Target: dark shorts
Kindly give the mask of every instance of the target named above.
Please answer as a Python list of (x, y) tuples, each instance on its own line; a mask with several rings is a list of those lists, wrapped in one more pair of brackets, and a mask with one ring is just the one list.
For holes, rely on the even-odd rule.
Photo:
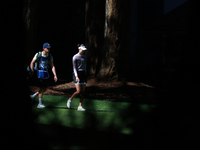
[(40, 87), (45, 87), (49, 86), (49, 83), (47, 79), (44, 79), (38, 78), (37, 85)]
[(76, 79), (74, 72), (73, 75), (73, 80), (75, 84), (85, 85), (87, 82), (85, 71), (78, 71), (78, 76), (80, 80), (81, 81), (77, 82)]

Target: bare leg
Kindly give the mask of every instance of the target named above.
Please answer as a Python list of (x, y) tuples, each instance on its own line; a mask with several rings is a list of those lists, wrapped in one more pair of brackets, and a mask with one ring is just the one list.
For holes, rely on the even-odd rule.
[(42, 98), (43, 97), (43, 93), (47, 90), (45, 89), (47, 88), (44, 87), (40, 88), (39, 94), (39, 98)]
[(39, 103), (37, 107), (38, 108), (44, 108), (46, 107), (42, 104), (42, 100), (43, 94), (46, 90), (45, 86), (44, 88), (43, 86), (41, 89), (40, 87), (39, 96)]
[(81, 86), (79, 85), (75, 85), (76, 89), (76, 93), (75, 91), (73, 94), (69, 99), (72, 101), (74, 97), (75, 97), (80, 94), (81, 90)]
[(39, 93), (39, 91), (38, 91), (34, 93), (36, 97)]
[(85, 93), (85, 89), (86, 85), (81, 85), (80, 88), (81, 88), (80, 101), (79, 106), (82, 106), (83, 100)]
[(43, 93), (39, 93), (39, 98), (42, 98), (43, 97)]

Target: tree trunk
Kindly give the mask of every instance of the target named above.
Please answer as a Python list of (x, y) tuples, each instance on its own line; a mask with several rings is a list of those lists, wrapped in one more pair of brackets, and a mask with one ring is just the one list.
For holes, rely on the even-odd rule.
[(35, 53), (35, 49), (36, 35), (37, 27), (38, 5), (39, 5), (38, 0), (25, 0), (24, 3), (24, 11), (23, 15), (24, 20), (25, 32), (26, 39), (24, 44), (26, 55), (26, 63), (28, 63), (30, 62), (32, 58)]
[(105, 4), (104, 0), (86, 0), (86, 9), (85, 14), (86, 12), (86, 19), (85, 17), (86, 23), (86, 45), (88, 49), (87, 53), (88, 59), (88, 71), (90, 75), (95, 75), (96, 77), (100, 69), (102, 57), (102, 51), (104, 40), (104, 32), (105, 14)]
[[(93, 74), (100, 79), (113, 80), (123, 80), (128, 78), (129, 72), (129, 63), (130, 41), (130, 33), (131, 11), (131, 0), (124, 1), (116, 0), (107, 0), (107, 13), (105, 16), (106, 8), (102, 13), (102, 9), (105, 8), (105, 0), (104, 4), (98, 5), (92, 5), (91, 2), (86, 4), (86, 28), (87, 26), (86, 35), (86, 39), (89, 51), (88, 50), (89, 58), (89, 65), (90, 73)], [(89, 12), (88, 10), (92, 7), (93, 11), (93, 15), (92, 22), (96, 22), (96, 24), (87, 24), (91, 20), (88, 16)], [(93, 31), (97, 26), (99, 27), (98, 31)], [(99, 13), (100, 5), (102, 8)], [(100, 16), (95, 16), (100, 13)], [(104, 21), (106, 17), (107, 22)], [(90, 35), (94, 35), (91, 38)], [(105, 26), (105, 22), (106, 23), (107, 26)], [(106, 32), (104, 35), (104, 30)], [(90, 46), (93, 45), (93, 47)]]

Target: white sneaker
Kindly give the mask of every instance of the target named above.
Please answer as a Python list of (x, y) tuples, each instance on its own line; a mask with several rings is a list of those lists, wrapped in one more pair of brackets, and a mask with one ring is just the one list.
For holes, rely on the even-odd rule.
[(87, 109), (85, 109), (81, 106), (79, 106), (77, 110), (81, 111), (85, 111)]
[(42, 104), (38, 104), (37, 108), (44, 108), (46, 107)]
[(69, 98), (67, 101), (67, 107), (70, 108), (71, 108), (71, 100)]

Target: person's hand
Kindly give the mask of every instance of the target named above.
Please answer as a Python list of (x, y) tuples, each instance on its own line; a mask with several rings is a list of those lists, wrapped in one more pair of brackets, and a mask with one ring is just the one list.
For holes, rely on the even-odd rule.
[(79, 82), (80, 80), (77, 75), (76, 77), (76, 81)]
[(57, 76), (55, 74), (54, 79), (54, 81), (57, 82), (58, 80)]

